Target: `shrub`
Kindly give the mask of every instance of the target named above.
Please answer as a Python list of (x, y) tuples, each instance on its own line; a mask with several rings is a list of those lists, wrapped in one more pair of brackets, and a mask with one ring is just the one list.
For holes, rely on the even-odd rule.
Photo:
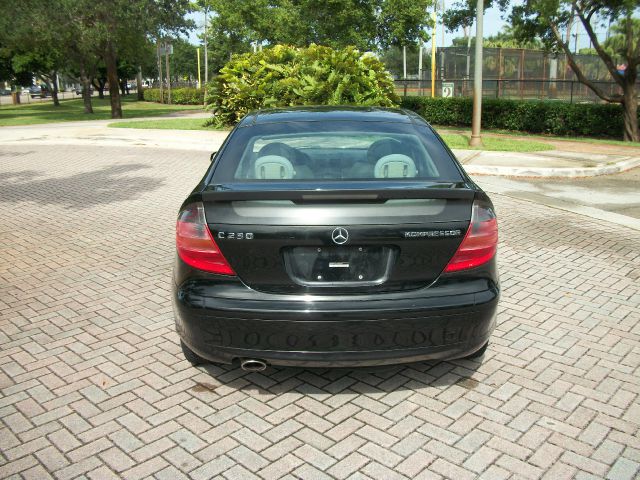
[(220, 125), (233, 125), (251, 110), (269, 107), (304, 105), (350, 105), (395, 106), (399, 99), (394, 92), (393, 80), (380, 61), (372, 55), (361, 53), (352, 46), (339, 50), (313, 44), (305, 48), (277, 45), (259, 52), (236, 55), (221, 69), (220, 74), (210, 83), (208, 101), (214, 116), (209, 123)]
[[(623, 129), (622, 107), (617, 104), (574, 104), (552, 101), (531, 101), (496, 99), (482, 99), (482, 127), (489, 129), (499, 129), (568, 136), (587, 136), (621, 138)], [(401, 107), (415, 111), (431, 123), (439, 125), (467, 127), (471, 125), (472, 113), (472, 98), (448, 98), (406, 97), (401, 100)]]
[(145, 101), (154, 102), (160, 102), (160, 90), (157, 88), (145, 88), (143, 91), (143, 97)]
[[(204, 90), (188, 87), (183, 88), (176, 88), (171, 90), (172, 102), (173, 104), (186, 105), (202, 105), (204, 102)], [(143, 94), (145, 101), (160, 102), (160, 90), (156, 87), (151, 89), (145, 89)], [(164, 94), (166, 103), (167, 93), (165, 89)]]

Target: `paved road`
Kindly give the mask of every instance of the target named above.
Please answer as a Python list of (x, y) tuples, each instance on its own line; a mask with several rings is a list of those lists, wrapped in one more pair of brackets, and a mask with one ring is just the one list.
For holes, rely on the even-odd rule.
[(503, 291), (497, 330), (483, 362), (461, 361), (378, 368), (313, 370), (273, 368), (259, 375), (228, 367), (192, 368), (181, 356), (174, 330), (169, 294), (175, 214), (182, 199), (200, 177), (208, 161), (206, 152), (126, 148), (66, 147), (17, 145), (0, 147), (0, 422), (0, 477), (49, 478), (241, 478), (454, 478), (458, 479), (591, 478), (634, 479), (640, 474), (640, 233), (621, 226), (495, 194), (501, 225), (500, 265)]
[(610, 221), (640, 231), (640, 167), (617, 174), (568, 179), (556, 178), (525, 178), (486, 176), (477, 176), (473, 178), (486, 190), (515, 198), (527, 200)]

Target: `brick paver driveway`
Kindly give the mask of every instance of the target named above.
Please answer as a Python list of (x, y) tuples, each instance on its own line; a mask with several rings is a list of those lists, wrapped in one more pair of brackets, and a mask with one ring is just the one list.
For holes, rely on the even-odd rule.
[(1, 320), (0, 477), (55, 478), (214, 478), (442, 478), (637, 478), (640, 460), (640, 233), (534, 204), (494, 196), (501, 223), (500, 263), (503, 289), (498, 328), (483, 362), (463, 361), (380, 368), (315, 370), (273, 368), (260, 375), (226, 367), (193, 368), (182, 358), (173, 326), (170, 296), (174, 220), (179, 204), (207, 166), (207, 154), (134, 148), (45, 147), (16, 146), (0, 148), (0, 314)]

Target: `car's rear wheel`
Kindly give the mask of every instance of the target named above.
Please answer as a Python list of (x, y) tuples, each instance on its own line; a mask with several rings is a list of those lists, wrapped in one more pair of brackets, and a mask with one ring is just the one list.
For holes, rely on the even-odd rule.
[(485, 353), (488, 347), (489, 342), (487, 341), (480, 349), (468, 356), (464, 357), (464, 359), (475, 359), (483, 356)]
[(186, 360), (190, 362), (194, 366), (209, 363), (207, 360), (201, 357), (194, 352), (181, 340), (181, 347)]

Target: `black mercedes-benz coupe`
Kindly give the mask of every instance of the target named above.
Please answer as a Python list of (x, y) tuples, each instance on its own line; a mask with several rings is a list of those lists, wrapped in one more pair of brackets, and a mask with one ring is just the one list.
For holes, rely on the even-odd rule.
[(308, 107), (257, 111), (248, 115), (235, 127), (217, 153), (202, 180), (184, 202), (178, 215), (176, 233), (177, 256), (174, 271), (174, 301), (176, 325), (185, 356), (191, 363), (238, 363), (244, 370), (259, 371), (271, 365), (322, 366), (364, 366), (482, 356), (495, 324), (500, 289), (496, 265), (497, 219), (490, 198), (468, 177), (444, 142), (422, 118), (411, 112), (397, 109), (335, 107)]

